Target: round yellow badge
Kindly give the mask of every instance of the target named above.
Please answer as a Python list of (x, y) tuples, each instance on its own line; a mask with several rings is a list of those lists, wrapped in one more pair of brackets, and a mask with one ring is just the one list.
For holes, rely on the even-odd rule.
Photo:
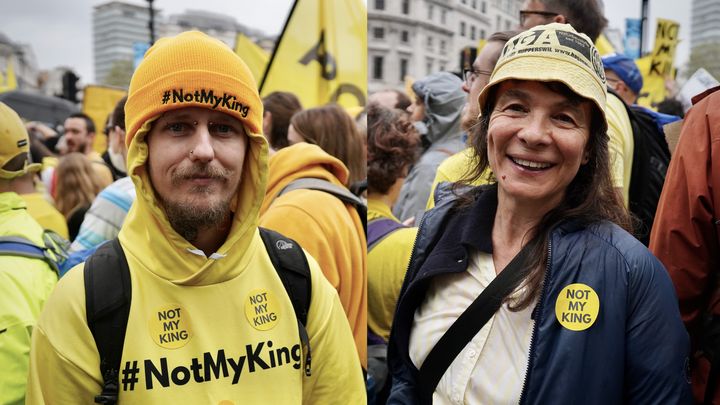
[(168, 304), (160, 307), (151, 313), (148, 321), (148, 325), (151, 336), (155, 343), (164, 348), (171, 349), (176, 349), (182, 347), (188, 343), (192, 336), (189, 315), (186, 310), (177, 304)]
[(580, 283), (569, 285), (562, 289), (556, 301), (555, 310), (556, 316), (561, 325), (566, 328), (573, 331), (580, 331), (585, 330), (592, 326), (596, 320), (599, 312), (600, 302), (597, 294), (590, 286)]
[(245, 311), (246, 317), (251, 326), (258, 330), (265, 331), (272, 329), (276, 326), (279, 318), (279, 308), (276, 300), (271, 292), (264, 289), (256, 289), (251, 291), (245, 301)]

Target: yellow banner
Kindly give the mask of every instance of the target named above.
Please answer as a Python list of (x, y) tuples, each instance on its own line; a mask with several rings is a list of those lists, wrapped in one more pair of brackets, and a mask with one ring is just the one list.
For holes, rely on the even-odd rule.
[(597, 39), (595, 45), (600, 55), (603, 56), (608, 55), (612, 53), (615, 53), (615, 49), (605, 35), (601, 33)]
[(11, 59), (8, 59), (7, 62), (5, 76), (0, 75), (0, 93), (9, 91), (17, 89), (17, 83), (13, 65)]
[(657, 19), (656, 37), (653, 51), (651, 55), (636, 60), (638, 67), (643, 75), (644, 84), (637, 103), (645, 107), (653, 108), (666, 97), (666, 93), (665, 80), (674, 77), (674, 68), (673, 68), (675, 53), (678, 41), (679, 24), (671, 20), (663, 19)]
[(363, 0), (296, 0), (290, 14), (270, 62), (261, 85), (261, 97), (275, 91), (284, 91), (293, 93), (298, 97), (305, 109), (334, 102), (344, 107), (365, 106), (367, 95), (367, 14)]
[(257, 83), (259, 83), (266, 68), (268, 62), (269, 56), (267, 52), (256, 44), (243, 34), (239, 33), (236, 38), (235, 48), (234, 51), (246, 62)]
[(107, 148), (107, 137), (103, 135), (103, 131), (107, 117), (115, 107), (117, 103), (126, 93), (125, 91), (120, 89), (93, 85), (87, 85), (84, 89), (82, 108), (82, 112), (90, 116), (94, 123), (96, 128), (96, 134), (93, 144), (93, 149), (99, 153), (103, 153)]

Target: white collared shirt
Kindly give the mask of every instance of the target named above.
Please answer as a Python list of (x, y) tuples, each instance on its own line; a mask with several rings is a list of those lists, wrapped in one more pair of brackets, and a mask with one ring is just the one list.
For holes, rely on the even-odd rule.
[[(433, 397), (433, 404), (515, 404), (519, 402), (526, 371), (533, 325), (531, 314), (535, 305), (531, 305), (519, 312), (510, 311), (505, 302), (454, 360), (439, 382)], [(420, 307), (416, 310), (409, 343), (409, 355), (415, 366), (420, 368), (430, 351), (442, 336), (496, 276), (493, 260), (490, 254), (480, 252), (472, 255), (470, 263), (466, 272), (438, 277), (433, 280)], [(516, 292), (510, 297), (515, 298), (520, 297), (520, 292)]]

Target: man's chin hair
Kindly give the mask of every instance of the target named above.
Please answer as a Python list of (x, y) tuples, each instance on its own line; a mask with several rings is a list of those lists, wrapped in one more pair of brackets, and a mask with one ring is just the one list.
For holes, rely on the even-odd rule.
[(195, 241), (201, 228), (211, 228), (219, 226), (225, 223), (228, 218), (232, 213), (229, 207), (229, 202), (221, 202), (209, 207), (198, 207), (191, 204), (186, 204), (175, 202), (170, 202), (164, 201), (162, 204), (169, 222), (173, 229), (185, 239), (189, 242)]

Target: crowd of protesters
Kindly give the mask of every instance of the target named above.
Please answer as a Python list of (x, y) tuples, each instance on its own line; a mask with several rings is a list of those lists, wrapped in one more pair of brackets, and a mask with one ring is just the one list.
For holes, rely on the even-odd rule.
[[(715, 271), (720, 264), (715, 151), (718, 123), (715, 88), (695, 97), (648, 224), (637, 219), (631, 179), (638, 170), (637, 99), (643, 80), (633, 61), (617, 54), (601, 58), (593, 43), (607, 22), (595, 1), (527, 0), (517, 30), (496, 32), (461, 73), (436, 72), (414, 81), (410, 94), (394, 89), (375, 92), (359, 115), (334, 104), (305, 109), (296, 94), (278, 91), (262, 98), (243, 61), (223, 44), (195, 31), (161, 39), (151, 48), (133, 76), (129, 90), (104, 120), (107, 149), (98, 154), (95, 123), (83, 112), (69, 115), (57, 132), (41, 122), (24, 122), (10, 107), (0, 104), (0, 342), (0, 403), (144, 402), (239, 402), (414, 404), (449, 403), (714, 403), (720, 378), (720, 298)], [(177, 106), (148, 97), (172, 85), (190, 91), (207, 85), (220, 94), (237, 90), (245, 112), (193, 102)], [(646, 110), (657, 130), (682, 117)], [(108, 344), (108, 325), (120, 338)], [(143, 376), (136, 386), (128, 375)]]

